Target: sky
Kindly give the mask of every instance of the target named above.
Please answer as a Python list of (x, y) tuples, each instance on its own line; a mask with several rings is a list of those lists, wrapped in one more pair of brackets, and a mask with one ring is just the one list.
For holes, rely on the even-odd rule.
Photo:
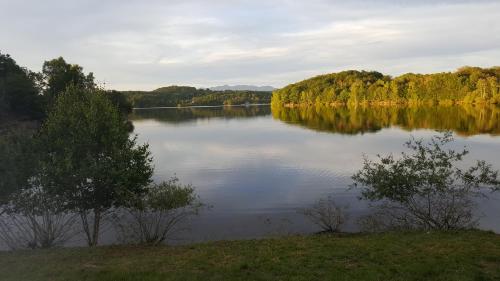
[(307, 0), (302, 1), (282, 0), (151, 0), (147, 1), (107, 0), (30, 0), (0, 0), (0, 52), (9, 54), (21, 65), (40, 72), (43, 61), (62, 56), (69, 62), (81, 65), (86, 72), (93, 72), (98, 82), (106, 87), (121, 90), (149, 90), (168, 85), (190, 85), (198, 87), (207, 87), (228, 84), (270, 85), (278, 88), (316, 75), (351, 69), (364, 70), (376, 70), (393, 76), (408, 72), (428, 73), (454, 70), (464, 64), (485, 67), (500, 65), (500, 1), (476, 0), (370, 0)]

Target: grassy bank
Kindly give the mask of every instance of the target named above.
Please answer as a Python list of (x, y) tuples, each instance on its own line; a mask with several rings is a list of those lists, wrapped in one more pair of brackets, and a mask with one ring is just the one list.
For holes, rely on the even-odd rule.
[(500, 235), (484, 232), (473, 231), (454, 233), (400, 233), (336, 236), (323, 235), (247, 241), (227, 241), (186, 246), (164, 247), (116, 246), (91, 249), (81, 248), (0, 253), (0, 279), (5, 281), (10, 280), (500, 280)]

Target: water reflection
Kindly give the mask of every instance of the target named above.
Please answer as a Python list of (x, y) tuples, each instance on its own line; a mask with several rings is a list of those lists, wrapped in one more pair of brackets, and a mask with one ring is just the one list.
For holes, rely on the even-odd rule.
[[(396, 153), (404, 148), (402, 144), (411, 136), (428, 139), (436, 133), (432, 129), (446, 128), (447, 124), (452, 124), (454, 116), (445, 117), (443, 110), (448, 110), (454, 114), (463, 114), (455, 111), (467, 109), (434, 109), (434, 118), (414, 117), (402, 109), (393, 109), (394, 113), (388, 108), (375, 111), (359, 108), (353, 114), (349, 109), (317, 108), (307, 111), (295, 109), (274, 110), (271, 117), (269, 106), (256, 107), (135, 110), (134, 125), (140, 142), (148, 142), (154, 158), (156, 180), (165, 180), (175, 174), (185, 183), (192, 183), (204, 202), (214, 207), (194, 220), (191, 230), (183, 238), (193, 241), (212, 239), (230, 239), (265, 236), (280, 229), (283, 233), (296, 232), (310, 232), (316, 230), (296, 212), (297, 208), (305, 207), (318, 199), (331, 194), (350, 204), (353, 217), (351, 224), (353, 230), (356, 216), (366, 211), (366, 204), (357, 200), (357, 191), (347, 189), (351, 181), (350, 176), (361, 167), (363, 154), (372, 157), (378, 154)], [(459, 149), (467, 145), (472, 153), (465, 159), (471, 163), (478, 159), (484, 159), (500, 169), (500, 159), (497, 152), (500, 148), (500, 137), (495, 137), (500, 121), (487, 127), (485, 120), (492, 120), (493, 113), (498, 117), (498, 110), (487, 109), (481, 114), (471, 111), (464, 120), (477, 125), (455, 126), (465, 135), (475, 135), (467, 137), (458, 136), (455, 146)], [(482, 227), (500, 231), (500, 222), (497, 215), (500, 211), (499, 202), (492, 199), (481, 205)], [(278, 113), (297, 117), (295, 119), (276, 119)], [(417, 114), (428, 114), (422, 109), (414, 109)], [(404, 126), (400, 123), (407, 123), (405, 131), (395, 126)], [(336, 132), (318, 134), (317, 131)], [(409, 132), (410, 128), (420, 128)], [(405, 121), (397, 122), (398, 117)], [(439, 127), (439, 121), (445, 122)], [(462, 128), (471, 128), (470, 132)]]
[(220, 118), (228, 119), (239, 118), (247, 118), (259, 116), (271, 115), (271, 110), (269, 106), (260, 106), (256, 105), (254, 106), (232, 106), (210, 107), (198, 107), (176, 108), (164, 108), (142, 109), (136, 109), (130, 117), (130, 119), (134, 121), (147, 119), (170, 123), (179, 123), (195, 121), (199, 119)]
[(468, 105), (461, 106), (416, 106), (412, 107), (404, 106), (346, 107), (348, 106), (330, 107), (320, 106), (292, 108), (273, 106), (272, 111), (273, 117), (284, 122), (298, 125), (318, 131), (346, 134), (354, 134), (372, 132), (376, 132), (383, 128), (396, 126), (406, 130), (422, 129), (445, 130), (451, 130), (459, 135), (466, 136), (481, 134), (500, 135), (500, 107), (493, 105), (476, 106)]

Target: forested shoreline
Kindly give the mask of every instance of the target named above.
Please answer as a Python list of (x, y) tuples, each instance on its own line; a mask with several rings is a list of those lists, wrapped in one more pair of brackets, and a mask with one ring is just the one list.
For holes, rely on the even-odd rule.
[(324, 104), (328, 105), (337, 104), (383, 104), (387, 105), (400, 104), (458, 104), (465, 103), (470, 104), (491, 103), (496, 104), (500, 103), (500, 67), (483, 68), (465, 66), (454, 72), (448, 72), (429, 74), (420, 74), (408, 73), (394, 78), (375, 71), (359, 71), (351, 70), (317, 76), (297, 83), (291, 84), (279, 90), (273, 91), (272, 103), (276, 105), (294, 106), (301, 105)]
[(121, 92), (135, 108), (162, 107), (193, 106), (208, 106), (231, 105), (240, 105), (248, 103), (255, 104), (268, 104), (271, 100), (272, 92), (254, 91), (235, 91), (231, 90), (221, 91), (215, 91), (208, 89), (198, 89), (194, 87), (184, 86), (169, 86), (150, 91), (123, 91)]

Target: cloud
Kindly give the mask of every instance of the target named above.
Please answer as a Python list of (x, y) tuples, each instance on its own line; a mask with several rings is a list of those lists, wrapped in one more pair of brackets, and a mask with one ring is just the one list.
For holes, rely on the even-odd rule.
[(98, 79), (106, 82), (109, 87), (120, 89), (150, 89), (170, 84), (205, 86), (220, 84), (270, 84), (278, 87), (313, 75), (347, 69), (375, 69), (394, 75), (404, 72), (427, 72), (452, 70), (464, 64), (486, 66), (497, 65), (500, 52), (500, 3), (496, 1), (416, 1), (408, 0), (336, 1), (319, 0), (303, 1), (232, 1), (224, 0), (204, 1), (198, 0), (176, 1), (103, 1), (91, 0), (83, 2), (55, 0), (42, 1), (0, 0), (0, 6), (9, 8), (0, 10), (0, 33), (2, 52), (10, 53), (19, 63), (39, 71), (44, 60), (63, 55), (68, 61), (82, 65), (88, 71), (93, 71)]
[(279, 57), (287, 54), (288, 50), (287, 48), (276, 48), (271, 47), (267, 48), (247, 49), (231, 48), (212, 52), (201, 58), (201, 61), (205, 63), (211, 63), (220, 61), (225, 60), (244, 60), (253, 59), (268, 58)]

